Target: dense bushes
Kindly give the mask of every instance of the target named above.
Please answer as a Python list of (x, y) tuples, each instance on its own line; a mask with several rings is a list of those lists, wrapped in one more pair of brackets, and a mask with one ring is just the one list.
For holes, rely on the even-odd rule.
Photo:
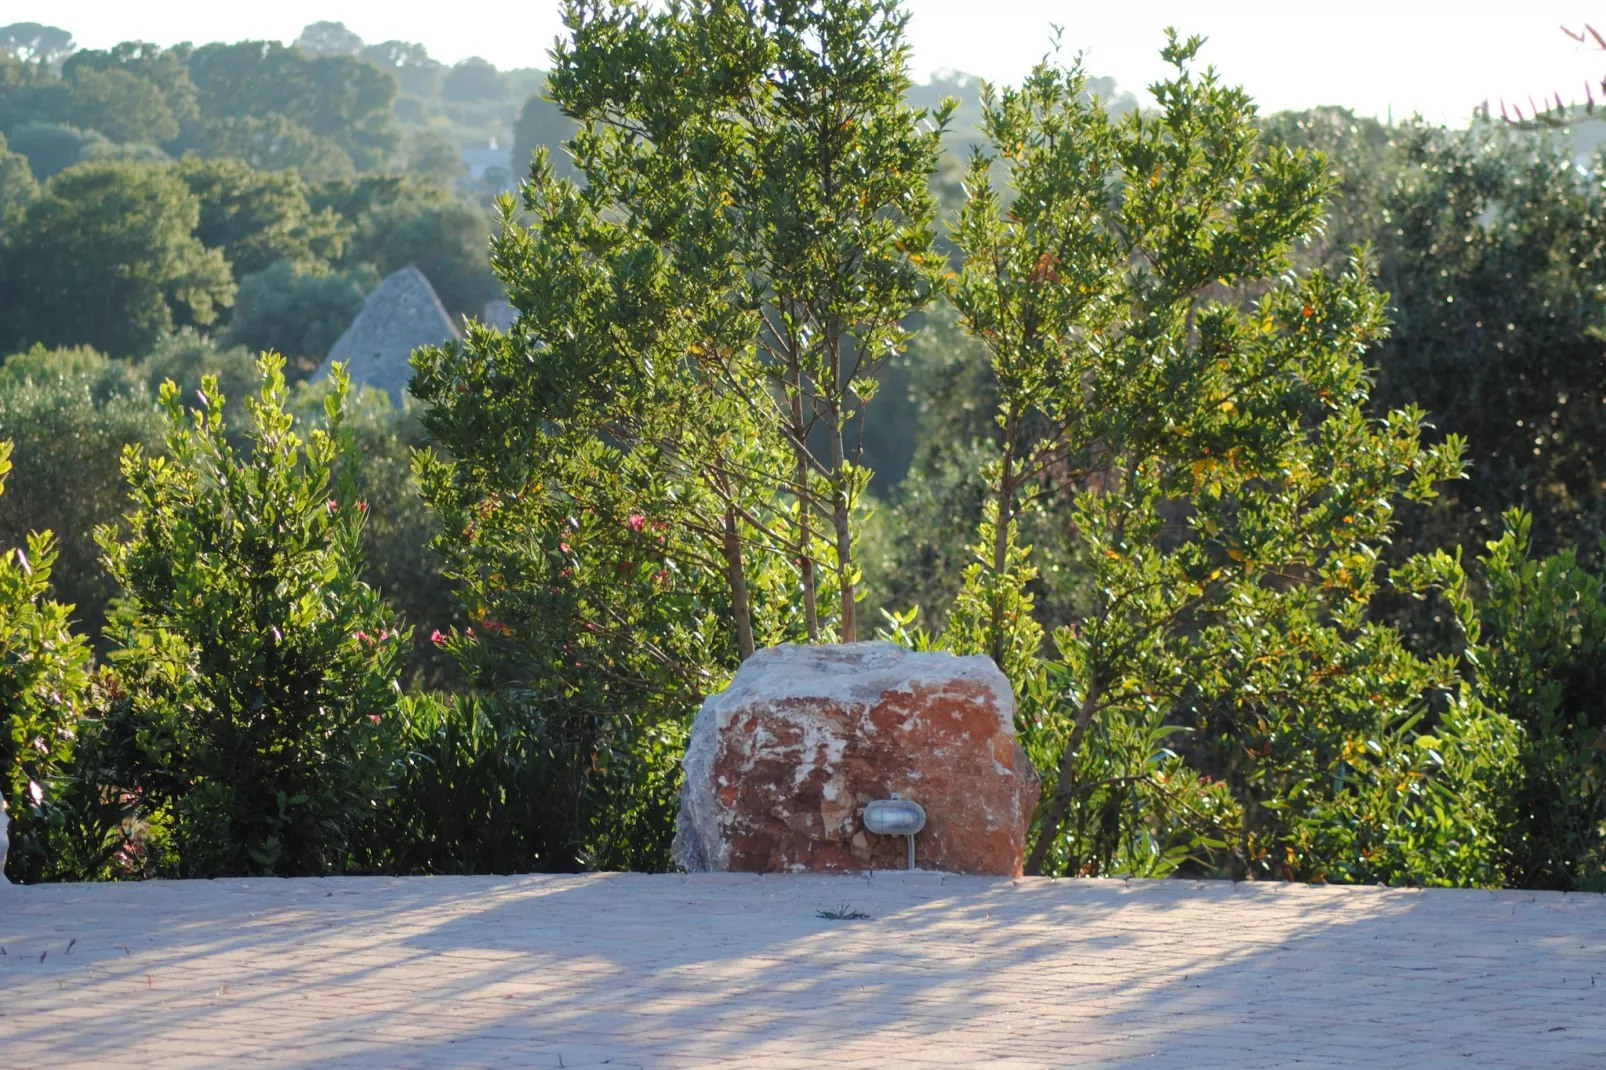
[[(1327, 112), (1262, 122), (1244, 93), (1192, 68), (1198, 41), (1171, 40), (1155, 112), (1110, 115), (1078, 71), (1044, 63), (1021, 88), (984, 96), (975, 158), (962, 186), (938, 179), (943, 105), (925, 126), (905, 98), (903, 16), (894, 3), (576, 12), (551, 88), (573, 129), (571, 181), (539, 159), (483, 263), (484, 219), (436, 187), (372, 172), (318, 182), (220, 159), (69, 164), (40, 188), (0, 156), (4, 257), (76, 226), (76, 255), (140, 275), (81, 328), (124, 356), (35, 345), (0, 366), (0, 428), (18, 462), (0, 504), (0, 765), (16, 821), (11, 876), (28, 880), (176, 875), (665, 868), (688, 718), (755, 646), (884, 631), (906, 643), (991, 655), (1016, 687), (1022, 739), (1046, 779), (1029, 864), (1041, 873), (1168, 875), (1584, 889), (1606, 888), (1606, 731), (1594, 666), (1606, 641), (1606, 578), (1580, 537), (1599, 528), (1587, 370), (1597, 349), (1597, 195), (1549, 150), (1484, 132), (1390, 131)], [(6, 107), (36, 91), (81, 119), (126, 72), (166, 88), (96, 122), (183, 140), (230, 136), (366, 160), (392, 143), (384, 122), (325, 130), (318, 79), (352, 69), (353, 37), (327, 25), (296, 51), (89, 54), (59, 81), (34, 85), (6, 67)], [(307, 369), (380, 272), (416, 260), (459, 312), (506, 288), (520, 321), (415, 355), (417, 409), (330, 382), (290, 387), (279, 356), (256, 365), (248, 350), (281, 345)], [(917, 396), (886, 427), (920, 423), (909, 478), (875, 485), (851, 444), (873, 394), (905, 382)], [(467, 63), (441, 81), (456, 105), (486, 105), (495, 73)], [(0, 313), (17, 338), (71, 340), (40, 303)], [(267, 104), (242, 98), (235, 66), (286, 81)], [(368, 116), (385, 87), (359, 78), (334, 95)], [(1486, 541), (1480, 516), (1514, 500), (1533, 506)], [(817, 125), (816, 96), (839, 101), (854, 122)], [(946, 244), (938, 243), (934, 185), (953, 199)], [(818, 55), (814, 40), (860, 40), (850, 56)], [(1376, 262), (1340, 246), (1339, 238), (1374, 238)], [(1415, 380), (1441, 424), (1413, 405)]]
[(260, 398), (250, 400), (245, 453), (237, 453), (224, 435), (223, 402), (215, 376), (204, 378), (199, 409), (187, 410), (171, 381), (161, 391), (168, 422), (165, 456), (129, 449), (123, 463), (133, 506), (126, 538), (108, 527), (98, 533), (109, 571), (130, 599), (110, 628), (117, 645), (109, 656), (126, 692), (118, 711), (135, 739), (127, 777), (149, 831), (143, 842), (154, 870), (190, 876), (229, 873), (311, 874), (343, 871), (368, 813), (379, 804), (385, 773), (383, 718), (392, 712), (408, 637), (377, 593), (361, 581), (361, 532), (367, 509), (349, 478), (336, 486), (346, 382), (339, 372), (326, 405), (329, 422), (302, 441), (293, 431), (280, 359), (268, 357)]

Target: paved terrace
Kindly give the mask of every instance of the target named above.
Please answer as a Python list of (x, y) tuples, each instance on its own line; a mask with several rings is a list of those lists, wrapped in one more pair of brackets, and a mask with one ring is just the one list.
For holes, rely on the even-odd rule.
[[(879, 873), (872, 877), (599, 875), (575, 877), (242, 880), (0, 888), (0, 1065), (10, 1070), (77, 1066), (670, 1067), (1154, 1066), (1159, 1067), (1606, 1067), (1606, 898), (1548, 893), (1395, 890), (1224, 883), (1015, 880)], [(816, 913), (845, 906), (869, 920), (826, 920)]]

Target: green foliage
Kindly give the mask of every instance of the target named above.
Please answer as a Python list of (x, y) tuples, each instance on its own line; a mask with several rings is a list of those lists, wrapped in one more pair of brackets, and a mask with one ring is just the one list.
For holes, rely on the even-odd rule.
[(174, 875), (311, 874), (343, 871), (383, 795), (386, 769), (383, 720), (397, 708), (397, 677), (409, 637), (377, 594), (359, 579), (365, 503), (332, 482), (341, 447), (346, 380), (339, 370), (325, 406), (328, 424), (302, 440), (292, 430), (280, 357), (263, 357), (261, 394), (249, 402), (248, 451), (238, 454), (224, 435), (223, 400), (215, 377), (205, 378), (201, 411), (186, 410), (171, 381), (161, 389), (168, 427), (165, 456), (130, 449), (123, 460), (132, 504), (127, 538), (106, 527), (97, 532), (110, 571), (130, 600), (112, 632), (119, 646), (111, 655), (128, 693), (116, 715), (131, 743), (126, 780), (141, 800), (153, 868)]
[[(9, 549), (0, 558), (0, 787), (10, 806), (10, 845), (5, 874), (16, 881), (34, 881), (54, 876), (61, 861), (50, 842), (51, 832), (66, 822), (61, 797), (68, 792), (74, 748), (89, 699), (89, 647), (85, 640), (72, 632), (67, 618), (72, 609), (48, 598), (56, 548), (49, 532), (29, 534), (25, 547)], [(11, 443), (0, 439), (0, 494), (11, 465)]]
[(533, 157), (538, 149), (546, 147), (555, 174), (561, 178), (574, 179), (578, 175), (568, 154), (560, 148), (578, 132), (575, 122), (561, 111), (542, 91), (525, 99), (514, 126), (509, 170), (516, 180), (522, 181), (529, 171)]
[(1471, 473), (1429, 508), (1404, 510), (1394, 554), (1451, 543), (1474, 553), (1493, 535), (1497, 515), (1518, 502), (1532, 515), (1535, 549), (1544, 554), (1567, 544), (1593, 544), (1603, 530), (1602, 476), (1597, 463), (1606, 434), (1597, 369), (1604, 345), (1595, 332), (1606, 320), (1606, 262), (1599, 253), (1606, 212), (1597, 169), (1579, 169), (1570, 144), (1558, 135), (1496, 128), (1480, 122), (1460, 132), (1412, 122), (1391, 130), (1333, 109), (1275, 117), (1269, 125), (1272, 139), (1323, 149), (1342, 192), (1326, 235), (1306, 255), (1328, 263), (1352, 242), (1371, 242), (1380, 285), (1388, 290), (1393, 333), (1370, 358), (1377, 365), (1376, 406), (1422, 405), (1437, 426), (1465, 436)]
[(14, 151), (26, 159), (35, 179), (41, 183), (59, 172), (88, 158), (91, 152), (110, 144), (98, 132), (81, 130), (75, 127), (57, 123), (44, 123), (35, 121), (13, 127), (8, 138)]
[[(986, 347), (997, 387), (1001, 459), (988, 470), (994, 498), (944, 640), (958, 650), (990, 653), (1016, 684), (1028, 750), (1051, 769), (1029, 872), (1161, 873), (1188, 861), (1241, 874), (1287, 878), (1488, 884), (1498, 881), (1497, 796), (1515, 753), (1511, 722), (1462, 696), (1451, 662), (1418, 660), (1391, 629), (1366, 619), (1396, 499), (1429, 500), (1435, 483), (1460, 475), (1459, 440), (1423, 448), (1419, 410), (1369, 421), (1362, 352), (1384, 334), (1383, 304), (1360, 261), (1341, 277), (1283, 274), (1291, 244), (1314, 231), (1327, 185), (1320, 160), (1288, 149), (1259, 152), (1249, 98), (1189, 68), (1200, 42), (1173, 37), (1162, 54), (1177, 73), (1154, 88), (1160, 111), (1111, 122), (1077, 71), (1042, 64), (1019, 90), (984, 91), (983, 129), (992, 148), (974, 155), (954, 242), (966, 257), (954, 295), (964, 326)], [(1041, 572), (1075, 612), (1054, 634), (1055, 659), (1039, 667), (1031, 582)], [(1054, 539), (1029, 556), (1016, 526), (1040, 509), (1055, 514)], [(1437, 699), (1434, 736), (1415, 727)], [(1007, 199), (992, 178), (1000, 164), (1009, 180)]]
[(1480, 559), (1484, 592), (1475, 602), (1458, 559), (1439, 551), (1435, 561), (1465, 639), (1465, 658), (1483, 702), (1506, 713), (1523, 727), (1519, 780), (1503, 803), (1507, 881), (1514, 886), (1586, 891), (1606, 891), (1606, 717), (1601, 700), (1602, 651), (1606, 651), (1606, 580), (1598, 569), (1581, 564), (1575, 547), (1539, 560), (1531, 552), (1532, 517), (1516, 508), (1505, 513), (1505, 530)]
[(420, 181), (449, 189), (467, 176), (468, 170), (463, 162), (459, 146), (449, 137), (435, 129), (425, 129), (411, 133), (406, 144), (406, 172)]
[(502, 290), (486, 258), (491, 226), (483, 213), (440, 187), (394, 176), (366, 176), (354, 182), (331, 183), (319, 191), (313, 202), (317, 208), (331, 207), (353, 228), (341, 267), (348, 269), (371, 263), (382, 277), (411, 264), (425, 274), (451, 316), (480, 315), (486, 302), (501, 296)]
[[(189, 76), (187, 61), (190, 49), (186, 44), (164, 49), (148, 42), (126, 41), (105, 50), (78, 50), (64, 60), (61, 69), (64, 80), (75, 82), (89, 72), (130, 75), (145, 84), (131, 91), (144, 96), (153, 88), (161, 97), (162, 109), (147, 105), (152, 114), (161, 116), (163, 109), (180, 130), (191, 127), (200, 116), (196, 89)], [(93, 122), (85, 123), (118, 141), (146, 140), (138, 137), (125, 137)], [(177, 134), (147, 139), (164, 143), (173, 141)], [(159, 120), (166, 126), (165, 117)]]
[(12, 150), (2, 134), (0, 137), (0, 242), (4, 241), (10, 228), (20, 221), (28, 206), (37, 198), (39, 191), (38, 183), (33, 175), (26, 157)]
[(302, 130), (341, 153), (359, 172), (375, 169), (387, 161), (401, 140), (391, 109), (398, 88), (393, 75), (350, 55), (308, 56), (279, 42), (243, 41), (235, 44), (203, 44), (189, 56), (188, 67), (206, 127), (233, 122), (236, 133), (271, 122), (281, 131)]
[(235, 288), (227, 263), (219, 251), (208, 249), (194, 236), (201, 208), (187, 186), (167, 168), (150, 164), (106, 163), (77, 165), (53, 177), (14, 230), (2, 253), (0, 339), (14, 344), (89, 345), (116, 356), (135, 356), (177, 325), (212, 323), (219, 309), (232, 303)]
[(65, 80), (70, 92), (66, 121), (80, 128), (98, 131), (114, 142), (125, 143), (161, 144), (176, 139), (180, 131), (180, 125), (159, 86), (120, 67), (99, 68), (80, 63), (66, 73)]
[(207, 248), (220, 249), (239, 279), (264, 270), (282, 260), (305, 270), (315, 269), (341, 257), (345, 236), (341, 223), (332, 210), (311, 211), (308, 189), (295, 172), (259, 172), (237, 159), (202, 159), (189, 157), (174, 166), (199, 202), (200, 210), (195, 235)]
[(255, 274), (243, 277), (224, 341), (255, 351), (275, 351), (288, 356), (302, 376), (316, 368), (361, 308), (365, 295), (379, 284), (379, 276), (370, 265), (359, 265), (350, 270), (303, 272), (290, 260), (282, 260)]
[(1601, 453), (1606, 449), (1606, 399), (1597, 371), (1606, 347), (1590, 330), (1606, 324), (1606, 260), (1600, 253), (1606, 213), (1599, 169), (1580, 175), (1569, 147), (1557, 140), (1476, 128), (1458, 135), (1413, 124), (1396, 135), (1398, 175), (1381, 197), (1380, 278), (1397, 308), (1393, 340), (1378, 355), (1378, 396), (1389, 405), (1413, 398), (1441, 424), (1465, 436), (1475, 478), (1454, 489), (1445, 512), (1409, 533), (1432, 543), (1448, 540), (1471, 549), (1490, 535), (1498, 512), (1519, 503), (1533, 515), (1535, 538), (1544, 549), (1597, 539), (1603, 528)]
[(0, 54), (6, 54), (24, 62), (47, 65), (57, 62), (70, 53), (75, 48), (71, 33), (58, 27), (29, 22), (19, 22), (0, 27)]
[(579, 785), (569, 778), (575, 768), (569, 739), (551, 732), (557, 723), (529, 715), (528, 707), (469, 698), (411, 695), (403, 700), (398, 716), (398, 758), (392, 774), (395, 788), (377, 822), (369, 866), (390, 873), (519, 873), (584, 868), (610, 870), (662, 870), (669, 865), (665, 849), (672, 835), (685, 730), (678, 722), (633, 726), (619, 718), (596, 741), (595, 766)]
[(0, 369), (0, 427), (14, 441), (17, 467), (0, 502), (0, 546), (24, 546), (30, 532), (49, 529), (60, 534), (51, 542), (55, 556), (51, 580), (58, 599), (70, 605), (84, 635), (99, 635), (116, 589), (102, 569), (92, 531), (101, 524), (117, 524), (124, 507), (118, 458), (125, 446), (159, 447), (162, 423), (137, 371), (122, 361), (112, 361), (90, 349), (48, 350), (41, 346), (8, 358)]
[[(343, 421), (351, 445), (339, 477), (352, 479), (356, 493), (368, 506), (364, 535), (364, 581), (384, 596), (402, 619), (416, 623), (404, 677), (412, 688), (437, 688), (461, 682), (456, 662), (442, 646), (428, 640), (431, 632), (466, 625), (455, 585), (442, 572), (442, 560), (432, 544), (440, 532), (440, 520), (424, 502), (412, 473), (414, 452), (427, 446), (430, 440), (415, 414), (393, 408), (389, 396), (383, 390), (364, 388), (347, 401)], [(327, 378), (314, 384), (302, 384), (294, 394), (293, 407), (298, 421), (312, 424), (321, 418), (323, 401), (332, 388)]]
[(506, 79), (493, 65), (478, 57), (470, 57), (453, 66), (446, 76), (442, 86), (442, 96), (449, 101), (466, 101), (499, 100), (509, 96), (509, 86)]
[(241, 346), (226, 347), (190, 327), (161, 338), (132, 370), (147, 384), (152, 398), (157, 397), (164, 382), (172, 380), (178, 388), (180, 398), (189, 406), (205, 408), (200, 398), (206, 376), (215, 376), (224, 397), (228, 399), (225, 416), (228, 423), (237, 426), (244, 423), (246, 401), (259, 385), (257, 359)]

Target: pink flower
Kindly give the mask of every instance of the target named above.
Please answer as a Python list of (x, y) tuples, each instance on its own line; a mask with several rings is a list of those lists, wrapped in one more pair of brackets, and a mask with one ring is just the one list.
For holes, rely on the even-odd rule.
[(369, 719), (372, 724), (377, 725), (381, 723), (381, 715), (377, 714), (370, 714)]
[(359, 513), (366, 513), (368, 509), (368, 504), (364, 501), (358, 501), (356, 507)]
[(565, 542), (560, 541), (559, 546), (560, 552), (565, 553), (570, 553), (570, 546)]
[(338, 502), (334, 499), (329, 499), (326, 505), (327, 511), (332, 514), (336, 513), (338, 510)]
[(360, 630), (354, 633), (354, 638), (360, 641), (368, 641), (368, 636), (365, 631)]
[(377, 639), (380, 641), (384, 641), (388, 639), (390, 634), (387, 629), (381, 629)]
[(636, 513), (632, 513), (627, 520), (627, 526), (634, 532), (642, 532), (646, 522), (644, 516)]
[(432, 631), (430, 637), (430, 641), (437, 646), (444, 644), (446, 637), (442, 632), (437, 629)]

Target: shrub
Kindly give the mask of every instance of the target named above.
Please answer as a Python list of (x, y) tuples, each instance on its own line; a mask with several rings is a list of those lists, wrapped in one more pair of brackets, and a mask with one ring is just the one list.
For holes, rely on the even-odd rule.
[(666, 866), (664, 847), (672, 836), (685, 731), (677, 721), (638, 725), (624, 718), (612, 719), (594, 739), (587, 776), (576, 778), (572, 772), (587, 767), (574, 759), (569, 740), (552, 730), (562, 722), (524, 705), (472, 697), (409, 695), (398, 710), (393, 786), (363, 859), (367, 869), (401, 873), (506, 873), (573, 869), (660, 870)]
[(1508, 510), (1501, 538), (1489, 542), (1481, 562), (1485, 591), (1475, 602), (1458, 562), (1441, 552), (1437, 562), (1450, 578), (1449, 591), (1466, 644), (1465, 659), (1482, 701), (1516, 720), (1524, 730), (1520, 750), (1520, 774), (1504, 804), (1502, 827), (1507, 883), (1515, 886), (1606, 892), (1606, 650), (1606, 576), (1581, 562), (1575, 547), (1538, 560), (1531, 553), (1532, 519), (1524, 510)]
[(343, 871), (355, 842), (382, 799), (386, 764), (382, 721), (396, 709), (397, 677), (409, 638), (378, 595), (361, 580), (361, 535), (366, 509), (347, 480), (337, 489), (331, 485), (345, 435), (341, 422), (348, 381), (339, 369), (325, 407), (329, 423), (301, 440), (292, 430), (280, 357), (266, 355), (260, 396), (247, 403), (251, 425), (241, 454), (224, 437), (223, 398), (214, 375), (204, 378), (200, 411), (185, 409), (171, 380), (161, 390), (167, 421), (166, 457), (130, 448), (123, 459), (132, 508), (128, 538), (105, 526), (97, 533), (110, 571), (130, 599), (111, 630), (118, 647), (110, 655), (128, 691), (121, 717), (133, 742), (122, 779), (141, 798), (156, 871), (185, 876), (240, 874), (300, 875)]

